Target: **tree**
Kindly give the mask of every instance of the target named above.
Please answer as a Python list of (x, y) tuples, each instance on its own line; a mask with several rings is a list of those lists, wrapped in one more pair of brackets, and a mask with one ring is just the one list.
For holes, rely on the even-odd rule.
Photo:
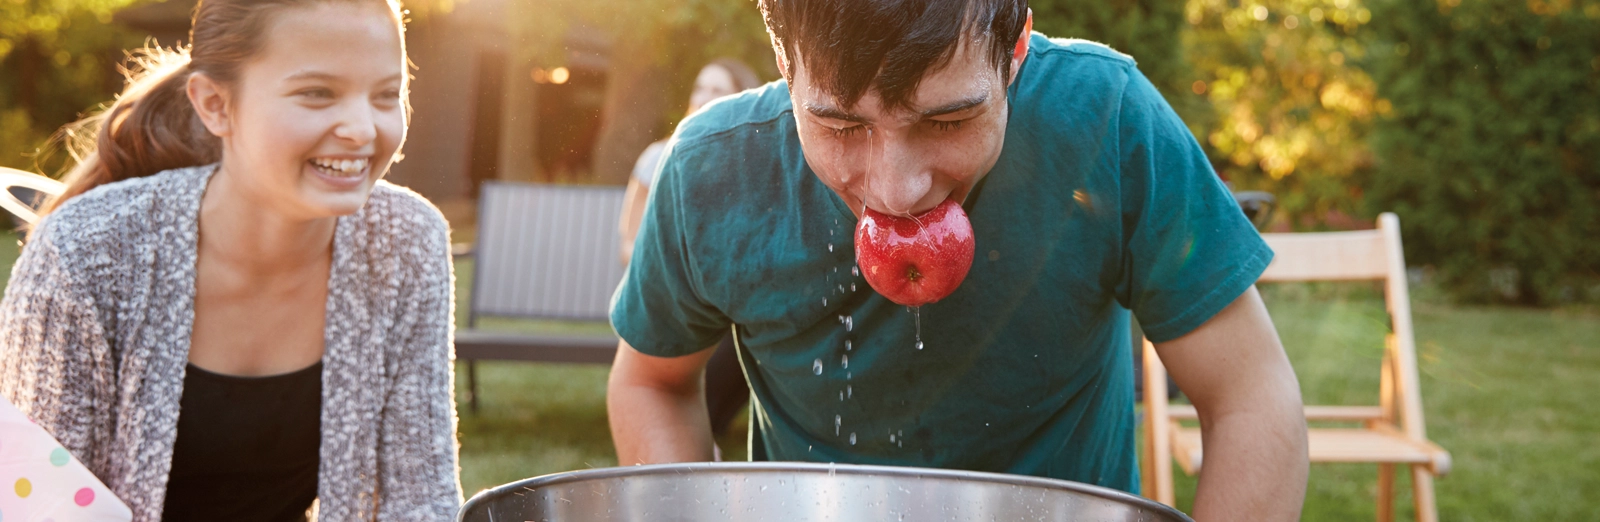
[(1358, 66), (1366, 57), (1366, 49), (1356, 35), (1372, 14), (1356, 0), (1271, 0), (1263, 1), (1189, 0), (1185, 15), (1191, 28), (1183, 37), (1195, 76), (1189, 89), (1209, 101), (1211, 122), (1200, 136), (1220, 173), (1239, 189), (1263, 190), (1276, 194), (1281, 211), (1297, 226), (1320, 226), (1335, 213), (1357, 213), (1361, 208), (1362, 186), (1374, 160), (1366, 142), (1374, 116), (1389, 110), (1389, 103), (1376, 97), (1374, 81)]
[(111, 15), (134, 0), (24, 0), (0, 2), (0, 166), (55, 172), (65, 157), (39, 158), (38, 153), (55, 130), (110, 100), (121, 87), (121, 80), (116, 68), (124, 50), (139, 45), (140, 36), (111, 24)]
[(1600, 191), (1600, 2), (1529, 0), (1440, 1), (1370, 0), (1377, 21), (1372, 25), (1373, 73), (1383, 97), (1393, 101), (1393, 111), (1379, 121), (1372, 141), (1380, 159), (1368, 193), (1372, 210), (1393, 210), (1401, 214), (1409, 263), (1432, 265), (1444, 284), (1464, 300), (1545, 305), (1581, 299), (1600, 300)]

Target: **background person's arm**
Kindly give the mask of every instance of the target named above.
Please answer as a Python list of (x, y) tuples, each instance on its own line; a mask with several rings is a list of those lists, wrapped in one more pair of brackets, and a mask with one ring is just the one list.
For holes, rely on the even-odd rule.
[(1308, 452), (1306, 428), (1299, 385), (1257, 290), (1253, 286), (1223, 310), (1187, 335), (1156, 345), (1156, 350), (1176, 382), (1193, 403), (1200, 417), (1205, 458), (1192, 512), (1196, 521), (1298, 521), (1304, 501), (1308, 468)]
[(619, 465), (706, 461), (713, 460), (713, 440), (704, 395), (703, 372), (716, 346), (686, 356), (669, 358), (646, 355), (634, 349), (625, 340), (620, 342), (608, 381), (607, 411)]
[(620, 246), (619, 253), (621, 263), (624, 267), (631, 261), (635, 240), (650, 191), (649, 186), (642, 183), (636, 178), (630, 178), (625, 191), (619, 223)]

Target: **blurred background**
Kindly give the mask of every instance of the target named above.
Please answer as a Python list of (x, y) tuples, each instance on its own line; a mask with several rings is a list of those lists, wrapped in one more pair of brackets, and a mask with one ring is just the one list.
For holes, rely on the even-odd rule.
[[(1053, 36), (1095, 39), (1133, 56), (1189, 124), (1220, 174), (1238, 190), (1265, 190), (1279, 198), (1277, 229), (1361, 228), (1382, 210), (1401, 215), (1409, 260), (1461, 300), (1543, 306), (1600, 301), (1600, 72), (1600, 0), (1033, 0), (1037, 30)], [(413, 99), (416, 111), (404, 162), (395, 167), (391, 180), (414, 188), (444, 208), (459, 226), (469, 226), (478, 185), (489, 178), (622, 185), (641, 149), (671, 132), (698, 67), (719, 56), (751, 63), (764, 81), (778, 78), (754, 0), (420, 0), (406, 3), (412, 17), (406, 40), (417, 68)], [(62, 125), (95, 110), (121, 89), (118, 65), (127, 50), (146, 43), (182, 44), (192, 0), (0, 0), (0, 165), (55, 173), (67, 155), (41, 153), (48, 137)]]
[[(1600, 236), (1600, 0), (1030, 0), (1038, 32), (1100, 41), (1133, 56), (1190, 127), (1220, 175), (1237, 190), (1266, 190), (1279, 201), (1270, 231), (1367, 229), (1380, 211), (1400, 215), (1411, 278), (1430, 434), (1456, 456), (1456, 471), (1438, 482), (1440, 512), (1449, 520), (1585, 519), (1600, 509), (1600, 406)], [(622, 185), (644, 147), (672, 133), (700, 66), (720, 56), (744, 60), (765, 80), (779, 79), (754, 0), (420, 0), (407, 2), (415, 113), (405, 154), (388, 179), (419, 191), (446, 211), (461, 242), (471, 242), (477, 188), (488, 179)], [(120, 90), (124, 53), (147, 43), (182, 44), (193, 0), (0, 0), (0, 165), (57, 175), (67, 155), (49, 152), (48, 139), (60, 126), (98, 109)], [(463, 478), (469, 492), (517, 478), (583, 467), (614, 465), (603, 407), (605, 368), (521, 363), (484, 363), (484, 411), (462, 418)], [(1372, 289), (1301, 285), (1265, 293), (1310, 401), (1348, 399), (1345, 389), (1375, 389), (1376, 374), (1348, 377), (1351, 363), (1375, 366), (1385, 326), (1381, 296)], [(1371, 519), (1375, 476), (1370, 466), (1314, 467), (1306, 520)], [(1356, 341), (1379, 348), (1310, 361)], [(471, 261), (458, 264), (458, 278), (470, 281)], [(1194, 483), (1179, 487), (1185, 509)]]

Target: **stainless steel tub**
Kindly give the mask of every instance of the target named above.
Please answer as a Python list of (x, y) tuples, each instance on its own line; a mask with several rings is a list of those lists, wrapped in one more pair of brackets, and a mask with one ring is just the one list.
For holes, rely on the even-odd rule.
[(1072, 482), (1023, 476), (935, 469), (799, 463), (737, 463), (676, 464), (597, 469), (542, 476), (502, 486), (476, 494), (463, 508), (458, 520), (465, 522), (680, 521), (946, 521), (953, 522), (978, 521), (1191, 521), (1175, 509), (1124, 492)]

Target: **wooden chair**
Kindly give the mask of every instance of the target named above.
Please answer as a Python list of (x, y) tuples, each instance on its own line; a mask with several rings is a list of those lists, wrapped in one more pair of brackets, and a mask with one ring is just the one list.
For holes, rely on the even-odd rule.
[[(1390, 327), (1380, 371), (1380, 404), (1375, 406), (1305, 406), (1308, 422), (1362, 423), (1361, 428), (1309, 428), (1309, 456), (1311, 462), (1377, 462), (1379, 474), (1377, 517), (1381, 522), (1393, 520), (1394, 474), (1395, 465), (1410, 467), (1417, 521), (1436, 522), (1437, 516), (1432, 478), (1450, 471), (1451, 455), (1426, 437), (1404, 260), (1402, 252), (1398, 218), (1390, 212), (1380, 215), (1377, 230), (1321, 233), (1262, 234), (1275, 253), (1275, 259), (1258, 281), (1263, 282), (1338, 281), (1383, 280)], [(1203, 461), (1201, 430), (1179, 422), (1199, 420), (1193, 406), (1167, 404), (1166, 373), (1150, 341), (1144, 341), (1146, 423), (1145, 430), (1147, 457), (1143, 463), (1146, 496), (1170, 505), (1175, 502), (1171, 458), (1188, 474), (1198, 473)]]
[(616, 232), (623, 198), (623, 188), (606, 186), (569, 186), (499, 181), (484, 182), (479, 203), (477, 240), (469, 255), (475, 259), (466, 327), (455, 332), (456, 357), (466, 362), (470, 411), (478, 410), (475, 360), (510, 360), (609, 364), (614, 358), (619, 339), (613, 334), (587, 335), (556, 335), (497, 332), (478, 330), (478, 319), (485, 317), (562, 320), (609, 323), (609, 302), (623, 275)]

